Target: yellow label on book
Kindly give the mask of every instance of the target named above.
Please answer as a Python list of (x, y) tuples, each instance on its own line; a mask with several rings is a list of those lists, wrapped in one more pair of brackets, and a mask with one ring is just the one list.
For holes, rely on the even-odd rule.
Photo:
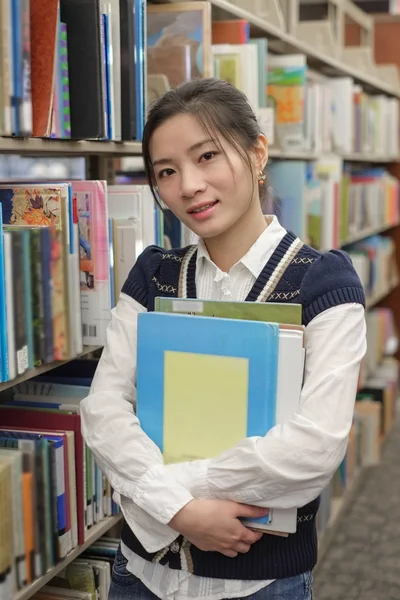
[(225, 450), (230, 448), (247, 436), (247, 416), (249, 361), (244, 358), (166, 351), (164, 355), (164, 412), (163, 453), (165, 464), (214, 457)]

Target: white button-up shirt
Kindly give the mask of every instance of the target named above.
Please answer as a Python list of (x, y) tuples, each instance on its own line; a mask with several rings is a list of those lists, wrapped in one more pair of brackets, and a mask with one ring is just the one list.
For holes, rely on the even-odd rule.
[[(286, 508), (303, 506), (319, 495), (344, 457), (352, 421), (360, 363), (366, 351), (366, 330), (363, 306), (356, 304), (344, 304), (326, 310), (313, 319), (305, 329), (306, 362), (304, 382), (298, 412), (288, 421), (271, 429), (265, 437), (244, 439), (232, 449), (213, 459), (175, 465), (164, 465), (161, 452), (142, 430), (134, 411), (136, 392), (137, 315), (146, 309), (127, 295), (121, 294), (108, 328), (106, 344), (92, 384), (90, 395), (81, 402), (82, 431), (85, 439), (115, 491), (114, 499), (120, 506), (127, 523), (148, 552), (156, 552), (173, 542), (179, 534), (167, 525), (175, 514), (193, 498), (223, 498), (251, 504)], [(199, 241), (196, 272), (197, 296), (204, 299), (243, 301), (286, 232), (275, 218), (242, 259), (230, 269), (229, 273), (223, 273), (211, 260), (203, 243)], [(144, 560), (122, 545), (122, 551), (128, 559), (128, 567), (155, 595), (164, 600), (216, 600), (250, 595), (268, 585), (271, 581), (246, 581), (203, 578)]]

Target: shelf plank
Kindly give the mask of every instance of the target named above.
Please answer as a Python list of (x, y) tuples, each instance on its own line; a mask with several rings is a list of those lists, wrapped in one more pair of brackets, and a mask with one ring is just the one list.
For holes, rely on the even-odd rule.
[[(337, 156), (348, 162), (359, 162), (383, 164), (395, 163), (399, 161), (400, 157), (390, 156), (392, 157), (363, 154), (360, 153), (342, 154), (336, 152), (332, 152), (326, 155), (329, 156)], [(325, 156), (323, 153), (319, 154), (312, 152), (287, 152), (274, 148), (269, 148), (268, 151), (269, 158), (272, 158), (286, 160), (299, 160), (314, 161)]]
[(36, 367), (27, 371), (20, 376), (14, 379), (0, 384), (0, 393), (18, 384), (28, 380), (41, 374), (45, 373), (54, 369), (73, 360), (79, 359), (84, 357), (93, 352), (102, 348), (102, 346), (85, 346), (84, 351), (80, 354), (76, 356), (66, 360), (60, 361), (56, 361)]
[(140, 142), (125, 142), (97, 141), (77, 141), (53, 139), (27, 138), (0, 137), (0, 153), (7, 154), (20, 154), (32, 156), (86, 156), (90, 155), (109, 156), (119, 156), (140, 155), (142, 151), (142, 147)]
[(345, 240), (341, 242), (340, 247), (343, 248), (358, 241), (362, 240), (368, 237), (386, 232), (400, 225), (400, 223), (395, 223), (393, 224), (374, 228), (370, 228), (359, 232), (351, 236)]
[(390, 293), (398, 287), (399, 283), (400, 282), (396, 282), (389, 286), (385, 289), (371, 297), (366, 299), (366, 310), (370, 309), (374, 307), (387, 297)]
[(84, 544), (79, 546), (70, 552), (66, 557), (66, 558), (50, 569), (46, 574), (18, 592), (14, 597), (14, 600), (28, 600), (31, 596), (37, 592), (69, 564), (74, 560), (79, 557), (81, 553), (85, 550), (121, 520), (121, 515), (113, 517), (109, 517), (94, 526), (88, 531), (88, 535)]
[(365, 71), (355, 68), (344, 62), (326, 54), (322, 53), (314, 46), (298, 39), (293, 35), (283, 31), (277, 27), (242, 7), (234, 5), (227, 0), (211, 0), (211, 4), (228, 15), (247, 20), (253, 27), (252, 37), (266, 35), (270, 38), (279, 42), (277, 51), (280, 53), (300, 53), (304, 54), (308, 57), (310, 66), (324, 71), (326, 75), (338, 76), (350, 76), (358, 83), (362, 84), (371, 90), (383, 93), (400, 98), (400, 89), (394, 87), (381, 80)]
[(342, 156), (343, 160), (350, 162), (357, 162), (376, 163), (380, 164), (395, 163), (400, 160), (400, 156), (385, 156), (371, 155), (360, 153), (352, 153), (348, 154), (343, 154)]

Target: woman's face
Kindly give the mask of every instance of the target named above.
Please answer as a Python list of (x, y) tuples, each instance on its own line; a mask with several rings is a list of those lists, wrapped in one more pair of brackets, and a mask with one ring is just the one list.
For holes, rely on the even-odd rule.
[[(188, 227), (201, 238), (211, 238), (222, 234), (234, 226), (255, 203), (259, 206), (258, 186), (256, 180), (257, 166), (256, 152), (254, 156), (253, 174), (236, 150), (222, 136), (218, 137), (217, 143), (209, 138), (196, 118), (185, 113), (171, 118), (156, 129), (152, 136), (150, 144), (150, 154), (159, 196), (171, 211)], [(219, 150), (217, 146), (222, 146), (226, 155)]]

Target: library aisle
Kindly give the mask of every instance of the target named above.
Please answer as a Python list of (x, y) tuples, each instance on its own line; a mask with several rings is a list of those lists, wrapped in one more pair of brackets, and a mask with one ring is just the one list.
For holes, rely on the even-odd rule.
[(399, 459), (400, 451), (400, 422), (398, 418), (383, 446), (381, 465), (368, 468), (355, 499), (343, 517), (329, 548), (315, 572), (314, 579), (314, 600), (398, 600), (400, 596), (400, 467)]

